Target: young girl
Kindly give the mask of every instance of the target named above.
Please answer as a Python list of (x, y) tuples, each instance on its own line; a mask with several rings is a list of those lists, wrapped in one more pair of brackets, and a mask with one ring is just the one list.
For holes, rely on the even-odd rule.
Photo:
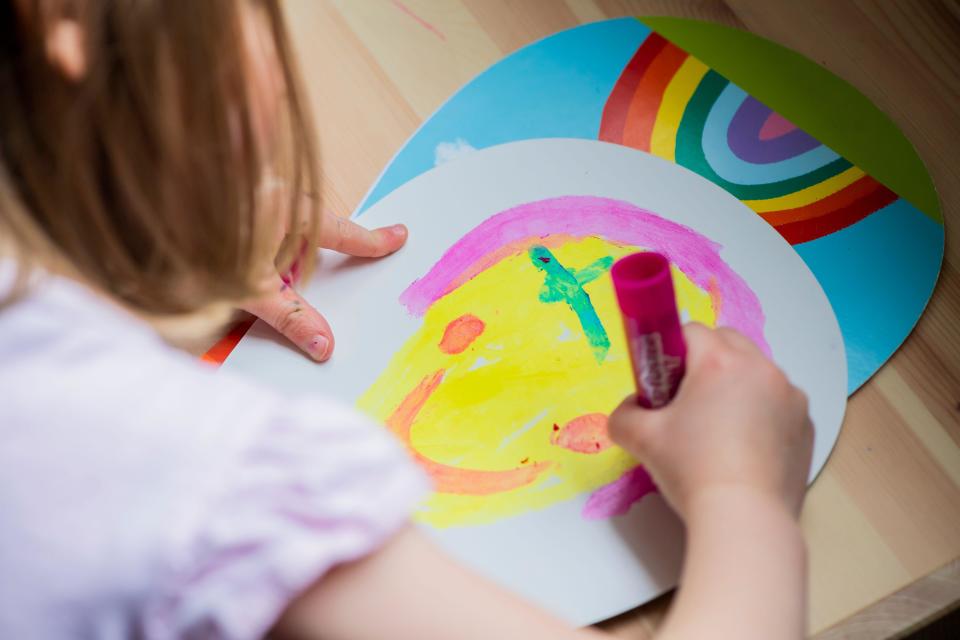
[[(0, 0), (0, 381), (0, 638), (27, 639), (305, 638), (310, 639), (583, 638), (603, 635), (595, 630), (575, 630), (454, 564), (408, 521), (428, 486), (386, 430), (328, 398), (283, 396), (202, 365), (158, 336), (188, 332), (237, 305), (256, 312), (319, 361), (334, 348), (329, 326), (281, 278), (297, 260), (307, 269), (315, 243), (357, 255), (381, 256), (400, 248), (407, 235), (402, 226), (372, 231), (317, 213), (314, 141), (277, 2), (266, 0), (115, 0)], [(666, 409), (645, 412), (628, 400), (610, 417), (611, 436), (650, 468), (663, 494), (687, 525), (687, 554), (680, 588), (660, 638), (800, 638), (805, 624), (805, 554), (797, 521), (813, 439), (804, 397), (747, 339), (729, 330), (689, 326), (689, 369), (677, 399)]]

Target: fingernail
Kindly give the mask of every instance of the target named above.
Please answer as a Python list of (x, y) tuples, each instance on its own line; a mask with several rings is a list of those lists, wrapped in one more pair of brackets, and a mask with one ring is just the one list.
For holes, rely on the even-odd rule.
[(407, 231), (406, 227), (401, 224), (397, 224), (389, 227), (390, 232), (395, 235), (400, 236), (406, 235)]
[(325, 360), (328, 354), (330, 343), (329, 339), (325, 336), (321, 335), (317, 335), (309, 342), (309, 354), (315, 359), (321, 361)]

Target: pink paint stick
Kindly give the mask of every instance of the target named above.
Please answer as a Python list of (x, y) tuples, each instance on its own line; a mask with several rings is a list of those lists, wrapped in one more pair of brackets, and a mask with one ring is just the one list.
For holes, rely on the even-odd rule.
[(637, 390), (637, 403), (644, 407), (655, 409), (667, 404), (676, 393), (685, 370), (686, 347), (683, 337), (668, 258), (658, 252), (643, 252), (623, 257), (612, 266), (611, 275), (622, 314)]

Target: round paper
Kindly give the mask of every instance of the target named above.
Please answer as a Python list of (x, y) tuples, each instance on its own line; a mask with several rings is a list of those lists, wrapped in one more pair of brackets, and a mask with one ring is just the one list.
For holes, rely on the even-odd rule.
[(410, 228), (410, 243), (392, 258), (370, 261), (323, 254), (322, 267), (304, 294), (328, 316), (338, 339), (336, 355), (320, 367), (281, 342), (259, 322), (224, 365), (288, 391), (332, 394), (385, 422), (431, 475), (438, 490), (415, 517), (453, 556), (575, 624), (593, 623), (643, 603), (675, 585), (682, 555), (682, 528), (641, 469), (606, 438), (604, 418), (633, 387), (609, 274), (613, 259), (636, 250), (658, 250), (670, 257), (682, 313), (693, 320), (736, 327), (757, 341), (808, 395), (817, 436), (811, 480), (822, 467), (837, 438), (845, 407), (846, 369), (841, 335), (828, 301), (807, 267), (781, 236), (726, 191), (686, 169), (643, 152), (596, 141), (553, 139), (512, 143), (477, 152), (415, 178), (372, 207), (363, 218), (371, 227), (403, 221)]

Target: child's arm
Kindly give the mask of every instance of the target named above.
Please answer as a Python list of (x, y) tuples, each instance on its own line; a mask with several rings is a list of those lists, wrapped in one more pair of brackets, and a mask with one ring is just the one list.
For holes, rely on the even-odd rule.
[(736, 638), (740, 640), (804, 637), (806, 618), (806, 570), (805, 547), (797, 521), (809, 470), (813, 437), (805, 396), (746, 338), (725, 328), (713, 332), (697, 324), (684, 327), (688, 348), (687, 372), (674, 402), (659, 411), (642, 410), (629, 398), (611, 415), (610, 430), (614, 439), (644, 462), (667, 499), (687, 525), (687, 548), (680, 588), (661, 633), (662, 638)]
[(804, 637), (806, 620), (806, 567), (804, 542), (793, 514), (767, 497), (748, 489), (720, 487), (702, 495), (692, 507), (687, 520), (688, 535), (685, 565), (679, 589), (667, 619), (658, 637), (664, 640), (711, 638), (734, 638), (741, 640), (799, 639)]
[[(804, 397), (747, 339), (730, 331), (691, 326), (686, 329), (688, 348), (687, 374), (673, 403), (657, 412), (640, 409), (630, 397), (610, 418), (611, 436), (648, 466), (665, 497), (688, 525), (686, 562), (675, 603), (659, 636), (668, 640), (733, 639), (791, 639), (803, 637), (805, 621), (805, 548), (795, 519), (803, 496), (813, 440)], [(370, 639), (387, 637), (402, 640), (521, 638), (536, 640), (602, 637), (599, 631), (574, 629), (463, 568), (441, 553), (423, 534), (410, 527), (366, 558), (332, 571), (290, 607), (276, 628), (281, 638)]]
[(574, 629), (463, 567), (444, 554), (421, 532), (409, 525), (374, 554), (332, 571), (290, 607), (274, 632), (278, 639), (301, 640), (371, 640), (387, 638), (394, 640), (488, 640), (499, 639), (552, 640), (601, 638), (600, 632)]

